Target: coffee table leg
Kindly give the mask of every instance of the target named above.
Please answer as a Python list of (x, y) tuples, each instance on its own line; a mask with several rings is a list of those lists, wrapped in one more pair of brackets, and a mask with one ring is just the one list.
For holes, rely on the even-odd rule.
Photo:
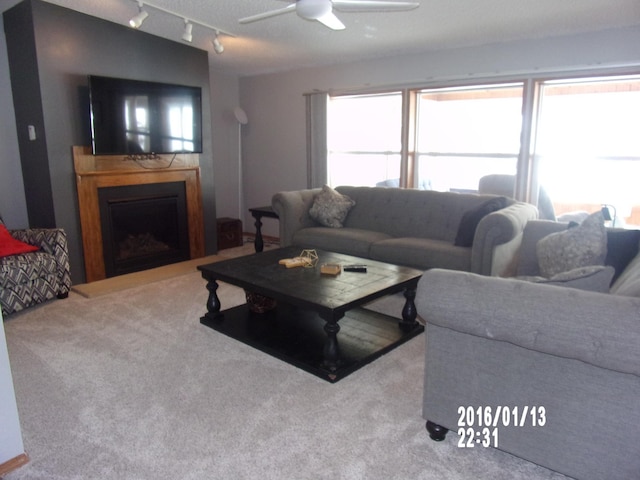
[(264, 248), (264, 244), (261, 229), (262, 224), (261, 219), (261, 215), (257, 214), (258, 213), (253, 213), (255, 220), (256, 233), (254, 242), (254, 246), (255, 252), (262, 252)]
[(211, 319), (216, 319), (220, 317), (221, 304), (216, 292), (218, 288), (218, 283), (214, 280), (209, 280), (206, 287), (209, 292), (208, 300), (206, 305), (207, 309), (205, 316)]
[(343, 315), (338, 316), (338, 317), (324, 318), (326, 322), (324, 328), (324, 329), (327, 334), (327, 339), (323, 351), (323, 366), (331, 371), (337, 370), (340, 360), (340, 351), (337, 338), (337, 335), (340, 330), (338, 322)]
[(418, 322), (416, 321), (417, 315), (417, 310), (414, 302), (416, 294), (416, 288), (406, 288), (404, 291), (404, 296), (406, 300), (405, 304), (402, 311), (402, 319), (399, 323), (400, 328), (404, 330), (412, 330), (416, 326)]

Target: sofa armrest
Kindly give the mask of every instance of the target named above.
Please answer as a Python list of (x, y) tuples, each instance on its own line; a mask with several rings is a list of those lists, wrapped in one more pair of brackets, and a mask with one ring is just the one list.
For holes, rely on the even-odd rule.
[(419, 314), (427, 322), (459, 332), (494, 341), (506, 342), (528, 349), (566, 358), (576, 359), (598, 367), (640, 376), (640, 299), (586, 291), (565, 287), (531, 283), (519, 280), (485, 276), (449, 270), (434, 269), (426, 272), (420, 280), (415, 303)]
[(314, 226), (319, 226), (314, 220), (309, 217), (309, 211), (313, 203), (315, 195), (322, 191), (319, 187), (316, 189), (310, 189), (294, 191), (278, 192), (272, 198), (272, 207), (279, 217), (279, 227), (280, 245), (283, 247), (291, 245), (294, 233), (302, 228)]
[(69, 292), (71, 285), (70, 269), (67, 236), (64, 229), (58, 228), (43, 229), (34, 229), (12, 230), (10, 232), (13, 237), (24, 242), (40, 247), (42, 251), (51, 255), (55, 258), (57, 269), (57, 275), (59, 284), (58, 295), (65, 295)]
[(538, 212), (535, 206), (521, 202), (516, 202), (505, 208), (486, 215), (479, 223), (476, 229), (471, 254), (471, 271), (483, 275), (498, 275), (504, 271), (515, 255), (520, 245), (522, 233), (528, 221), (538, 219)]

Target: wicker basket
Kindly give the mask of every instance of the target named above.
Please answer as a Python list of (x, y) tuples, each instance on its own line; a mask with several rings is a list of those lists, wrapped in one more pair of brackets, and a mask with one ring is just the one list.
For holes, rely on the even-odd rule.
[(277, 304), (276, 300), (254, 292), (246, 291), (245, 289), (246, 302), (250, 310), (255, 313), (263, 313), (267, 312), (276, 308)]

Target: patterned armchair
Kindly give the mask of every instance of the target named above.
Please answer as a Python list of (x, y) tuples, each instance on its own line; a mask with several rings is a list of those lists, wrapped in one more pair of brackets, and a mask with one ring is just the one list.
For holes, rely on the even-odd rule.
[(40, 247), (36, 252), (5, 256), (0, 258), (0, 306), (4, 316), (8, 315), (31, 306), (55, 298), (67, 298), (71, 285), (71, 280), (69, 270), (69, 261), (66, 232), (62, 229), (26, 229), (9, 231), (12, 237), (23, 242)]

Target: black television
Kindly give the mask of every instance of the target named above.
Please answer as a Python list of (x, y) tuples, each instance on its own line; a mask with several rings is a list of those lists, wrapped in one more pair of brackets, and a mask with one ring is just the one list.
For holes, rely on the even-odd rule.
[(201, 88), (197, 87), (90, 75), (89, 80), (92, 151), (94, 155), (144, 155), (182, 153), (202, 153), (202, 119)]

